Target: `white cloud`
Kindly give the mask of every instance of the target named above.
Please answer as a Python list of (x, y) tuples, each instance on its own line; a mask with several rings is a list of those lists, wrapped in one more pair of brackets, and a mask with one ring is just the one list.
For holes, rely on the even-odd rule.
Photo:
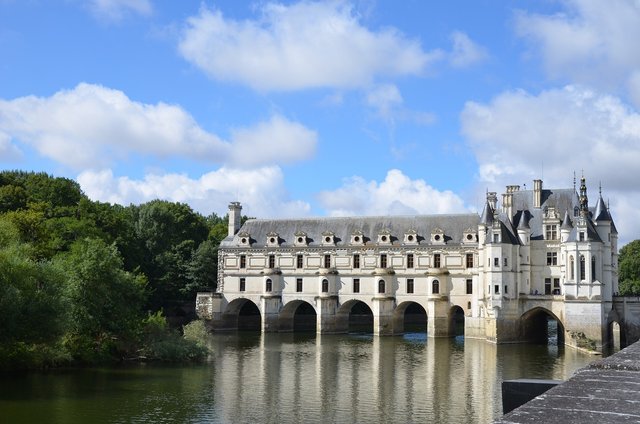
[[(531, 40), (540, 51), (547, 72), (554, 78), (568, 78), (572, 81), (608, 90), (614, 88), (623, 94), (640, 66), (640, 24), (640, 1), (614, 1), (564, 0), (564, 12), (551, 15), (544, 15), (521, 12), (516, 17), (516, 29), (518, 34)], [(640, 102), (636, 101), (636, 105), (640, 107)]]
[(196, 179), (192, 179), (185, 175), (173, 173), (165, 174), (148, 174), (141, 180), (134, 180), (127, 177), (115, 177), (110, 169), (98, 171), (84, 171), (76, 178), (83, 190), (91, 199), (127, 205), (131, 203), (138, 204), (157, 199), (188, 203), (196, 210), (206, 215), (214, 212), (222, 216), (226, 213), (229, 202), (238, 200), (243, 204), (243, 214), (262, 218), (271, 217), (291, 217), (309, 215), (310, 207), (306, 202), (287, 199), (283, 175), (279, 167), (273, 166), (246, 170), (242, 170), (222, 167), (218, 170), (207, 173)]
[(462, 199), (450, 191), (439, 191), (420, 179), (412, 180), (399, 170), (393, 169), (388, 172), (384, 181), (379, 183), (375, 181), (366, 181), (360, 177), (352, 177), (345, 180), (343, 186), (333, 191), (324, 191), (319, 194), (318, 199), (329, 215), (334, 216), (385, 215), (435, 214), (467, 212)]
[(90, 0), (89, 6), (92, 11), (97, 17), (110, 21), (120, 21), (126, 14), (133, 13), (148, 17), (153, 11), (151, 0)]
[(453, 44), (453, 48), (449, 56), (449, 63), (455, 68), (462, 68), (477, 64), (487, 59), (488, 58), (488, 54), (485, 48), (472, 41), (464, 32), (456, 31), (452, 33), (451, 37)]
[[(316, 133), (298, 124), (278, 115), (249, 129), (235, 129), (229, 142), (202, 129), (190, 114), (178, 106), (163, 103), (146, 104), (130, 100), (123, 92), (96, 85), (82, 83), (71, 90), (61, 91), (48, 98), (29, 96), (7, 101), (0, 99), (0, 131), (10, 136), (15, 141), (30, 144), (41, 154), (62, 164), (78, 169), (90, 167), (94, 169), (108, 167), (115, 159), (124, 159), (134, 152), (158, 157), (181, 156), (213, 163), (235, 163), (264, 164), (285, 163), (308, 158), (313, 155), (317, 141)], [(267, 147), (281, 154), (268, 153)]]
[(372, 88), (366, 93), (365, 102), (368, 106), (374, 109), (379, 117), (390, 124), (394, 124), (398, 121), (410, 121), (420, 125), (428, 125), (433, 123), (436, 119), (434, 114), (428, 112), (416, 111), (404, 107), (404, 100), (397, 86), (393, 84), (382, 84)]
[[(611, 196), (614, 219), (619, 226), (623, 239), (640, 238), (640, 222), (635, 215), (640, 208), (640, 147), (640, 114), (626, 105), (618, 98), (573, 86), (568, 86), (562, 89), (547, 90), (535, 95), (520, 91), (502, 93), (487, 104), (467, 102), (461, 116), (462, 130), (478, 161), (480, 184), (496, 190), (504, 189), (505, 184), (530, 184), (534, 178), (543, 178), (545, 187), (571, 187), (573, 171), (580, 176), (583, 169), (589, 185), (592, 202), (596, 200), (598, 183), (602, 182), (605, 196)], [(622, 203), (635, 205), (625, 209), (615, 210)], [(634, 211), (627, 215), (625, 211)]]
[(349, 88), (367, 86), (379, 76), (420, 75), (425, 71), (429, 64), (442, 58), (442, 51), (424, 52), (418, 40), (409, 39), (396, 29), (388, 28), (375, 31), (365, 27), (349, 3), (341, 1), (318, 2), (302, 1), (291, 5), (268, 3), (260, 7), (261, 16), (254, 20), (236, 20), (225, 18), (219, 10), (201, 9), (199, 14), (188, 19), (179, 48), (183, 56), (214, 79), (238, 82), (259, 90), (293, 90), (314, 87)]

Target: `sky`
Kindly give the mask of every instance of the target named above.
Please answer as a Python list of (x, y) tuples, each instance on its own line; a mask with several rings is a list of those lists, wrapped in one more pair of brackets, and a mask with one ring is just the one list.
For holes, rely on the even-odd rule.
[(544, 188), (569, 188), (584, 174), (593, 206), (601, 191), (618, 229), (621, 245), (640, 236), (640, 0), (488, 0), (439, 2), (418, 0), (291, 1), (191, 0), (0, 0), (0, 169), (36, 171), (74, 179), (92, 200), (135, 205), (157, 198), (186, 203), (199, 213), (225, 215), (230, 201), (241, 201), (245, 215), (263, 218), (460, 213), (482, 211), (487, 191), (503, 193), (508, 183), (531, 189), (533, 179), (542, 179)]

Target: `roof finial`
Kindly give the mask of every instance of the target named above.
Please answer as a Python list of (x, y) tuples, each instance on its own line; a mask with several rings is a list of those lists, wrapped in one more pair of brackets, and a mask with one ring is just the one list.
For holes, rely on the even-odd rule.
[(573, 186), (575, 192), (576, 189), (576, 173), (574, 169), (573, 174)]
[(602, 193), (602, 184), (600, 179), (599, 184), (599, 194), (601, 197)]

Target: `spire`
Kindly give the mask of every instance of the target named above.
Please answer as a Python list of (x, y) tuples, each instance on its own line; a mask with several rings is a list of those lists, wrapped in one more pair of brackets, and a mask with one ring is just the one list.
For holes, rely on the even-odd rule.
[(584, 174), (581, 178), (580, 193), (579, 198), (581, 215), (583, 216), (587, 216), (588, 214), (588, 201), (586, 184), (586, 180), (584, 176)]
[(530, 229), (530, 227), (528, 223), (528, 218), (527, 220), (525, 211), (522, 211), (517, 228), (517, 230), (526, 230)]
[(480, 220), (481, 224), (488, 226), (492, 225), (494, 221), (493, 217), (494, 213), (493, 209), (491, 206), (490, 202), (487, 200), (484, 207)]
[(601, 195), (600, 195), (596, 206), (595, 215), (595, 221), (611, 221), (611, 217), (607, 208)]
[(561, 226), (561, 230), (569, 230), (573, 229), (573, 225), (570, 216), (568, 209), (566, 212), (565, 210), (565, 215)]

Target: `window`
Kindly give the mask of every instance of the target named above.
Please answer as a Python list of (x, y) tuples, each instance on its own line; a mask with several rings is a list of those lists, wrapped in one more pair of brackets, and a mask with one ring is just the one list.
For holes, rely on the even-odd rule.
[(323, 293), (327, 293), (329, 290), (329, 283), (327, 279), (323, 279), (321, 285), (322, 286), (321, 289)]
[(573, 256), (570, 256), (569, 262), (570, 272), (570, 280), (574, 280), (575, 278), (575, 265)]
[(437, 253), (433, 255), (433, 267), (436, 268), (440, 268), (441, 266), (441, 255)]
[(240, 278), (239, 283), (239, 290), (240, 292), (244, 292), (246, 289), (246, 279), (244, 278)]
[(544, 293), (546, 295), (550, 295), (552, 294), (551, 287), (551, 278), (545, 278)]
[(269, 255), (268, 258), (268, 268), (272, 269), (275, 268), (275, 255)]
[(580, 281), (584, 281), (586, 278), (586, 266), (585, 259), (584, 255), (580, 255)]
[(302, 254), (298, 254), (296, 258), (296, 268), (300, 269), (303, 268), (303, 256)]
[(554, 278), (553, 281), (553, 294), (555, 295), (559, 295), (561, 294), (560, 289), (560, 279), (558, 278)]
[(407, 282), (406, 291), (409, 295), (410, 294), (414, 293), (414, 279), (410, 279), (412, 278), (408, 279), (407, 280), (406, 284)]
[(360, 291), (360, 279), (358, 278), (354, 278), (353, 281), (353, 292), (355, 293), (359, 293)]
[(356, 269), (360, 268), (360, 255), (358, 254), (354, 254), (353, 257), (353, 268)]
[(466, 282), (466, 294), (472, 294), (473, 292), (473, 280), (471, 279), (467, 279)]
[(246, 255), (240, 255), (240, 267), (241, 269), (246, 268)]
[(330, 268), (331, 266), (331, 255), (329, 254), (325, 254), (324, 257), (324, 268)]
[(549, 224), (551, 225), (546, 225), (546, 239), (549, 240), (556, 240), (557, 238), (557, 225), (553, 224)]
[(504, 294), (508, 294), (508, 287), (506, 284), (504, 287)]
[(407, 268), (414, 268), (414, 255), (412, 254), (407, 254)]
[(378, 293), (382, 294), (385, 293), (385, 281), (383, 280), (379, 280), (378, 287)]
[(579, 241), (585, 241), (585, 234), (584, 232), (580, 232), (579, 235)]
[(508, 265), (508, 258), (505, 257), (503, 260), (504, 266), (507, 267)]
[(495, 243), (499, 243), (500, 241), (499, 234), (495, 233), (493, 235), (493, 242)]
[(268, 292), (272, 292), (273, 287), (272, 285), (272, 281), (271, 279), (267, 279), (265, 285), (265, 291)]
[(471, 309), (471, 302), (467, 302), (467, 309)]
[(500, 287), (497, 283), (495, 286), (494, 284), (494, 292), (495, 294), (499, 294), (500, 292)]
[(594, 281), (596, 280), (596, 259), (594, 255), (591, 259), (591, 280)]
[(551, 266), (552, 265), (557, 265), (557, 252), (547, 252), (547, 265)]
[(497, 258), (494, 258), (494, 265), (495, 267), (499, 267), (499, 258), (495, 257)]
[(474, 257), (473, 253), (467, 253), (466, 256), (466, 268), (473, 268), (474, 266)]
[(440, 290), (439, 289), (439, 281), (437, 280), (433, 280), (432, 283), (432, 294), (439, 294)]
[(303, 290), (303, 279), (301, 278), (297, 278), (296, 281), (296, 291), (298, 292), (302, 292)]
[(387, 255), (385, 254), (381, 254), (380, 257), (380, 268), (387, 268)]

